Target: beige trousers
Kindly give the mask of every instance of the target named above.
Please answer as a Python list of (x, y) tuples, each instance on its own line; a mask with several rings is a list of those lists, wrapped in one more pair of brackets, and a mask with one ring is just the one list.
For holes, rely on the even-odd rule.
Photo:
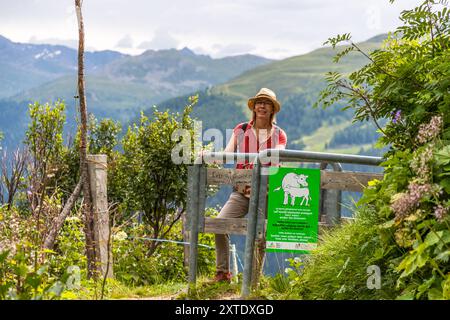
[[(249, 206), (249, 199), (242, 194), (238, 192), (232, 192), (228, 200), (225, 204), (217, 217), (220, 218), (241, 218), (245, 216), (248, 212)], [(230, 268), (229, 249), (229, 234), (215, 234), (216, 258), (216, 271), (229, 272)]]

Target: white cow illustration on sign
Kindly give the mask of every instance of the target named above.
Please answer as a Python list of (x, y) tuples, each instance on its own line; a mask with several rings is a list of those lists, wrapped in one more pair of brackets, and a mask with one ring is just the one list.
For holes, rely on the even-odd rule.
[(308, 184), (307, 180), (308, 176), (303, 174), (287, 173), (284, 177), (282, 181), (282, 185), (273, 191), (277, 191), (282, 188), (284, 192), (284, 200), (283, 204), (286, 205), (288, 204), (289, 196), (291, 197), (291, 205), (294, 206), (295, 204), (295, 199), (298, 197), (302, 198), (300, 205), (306, 204), (304, 205), (309, 206), (309, 201), (311, 198), (309, 193)]

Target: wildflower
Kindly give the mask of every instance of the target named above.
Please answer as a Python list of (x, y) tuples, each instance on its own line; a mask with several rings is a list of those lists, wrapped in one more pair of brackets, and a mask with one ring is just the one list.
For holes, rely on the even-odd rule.
[(394, 112), (391, 113), (391, 114), (393, 117), (392, 121), (395, 125), (396, 124), (401, 121), (401, 110), (397, 110), (394, 115)]
[(122, 241), (126, 239), (127, 237), (127, 233), (123, 231), (120, 231), (116, 233), (113, 237), (115, 240)]
[(428, 124), (424, 124), (420, 125), (419, 130), (417, 137), (418, 142), (422, 144), (432, 140), (437, 137), (440, 133), (442, 129), (442, 127), (443, 121), (441, 116), (433, 116)]
[(78, 222), (82, 220), (78, 217), (76, 216), (75, 216), (69, 216), (71, 217), (67, 217), (66, 219), (67, 221), (71, 221)]
[(434, 214), (437, 220), (441, 222), (442, 222), (447, 215), (448, 213), (448, 208), (443, 207), (442, 205), (437, 205), (439, 206), (434, 207)]
[(417, 208), (420, 204), (420, 202), (424, 196), (432, 194), (437, 194), (441, 191), (438, 186), (433, 186), (430, 184), (420, 184), (413, 182), (408, 185), (408, 192), (394, 195), (392, 199), (391, 209), (395, 212), (397, 219), (401, 219), (407, 216), (412, 210)]
[(419, 153), (414, 156), (412, 161), (410, 165), (411, 168), (416, 174), (418, 176), (426, 181), (430, 179), (431, 173), (431, 169), (429, 164), (430, 162), (433, 158), (433, 149), (431, 145), (429, 145)]

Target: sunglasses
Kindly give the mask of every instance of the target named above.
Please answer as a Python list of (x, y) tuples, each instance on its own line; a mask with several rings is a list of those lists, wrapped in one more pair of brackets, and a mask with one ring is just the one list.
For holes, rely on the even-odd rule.
[(273, 106), (273, 103), (269, 100), (260, 100), (258, 101), (259, 100), (255, 101), (255, 105), (264, 105)]

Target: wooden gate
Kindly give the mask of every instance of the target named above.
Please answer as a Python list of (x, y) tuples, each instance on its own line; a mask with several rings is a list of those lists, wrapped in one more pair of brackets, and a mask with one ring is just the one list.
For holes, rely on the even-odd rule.
[[(190, 289), (195, 288), (197, 264), (197, 255), (198, 233), (247, 234), (245, 267), (244, 268), (243, 297), (248, 295), (250, 282), (253, 287), (257, 285), (264, 260), (265, 238), (267, 219), (267, 193), (268, 175), (264, 173), (267, 168), (261, 167), (257, 162), (252, 170), (206, 168), (205, 164), (196, 164), (188, 168), (188, 214), (185, 223), (184, 231), (188, 229), (190, 246), (189, 255), (189, 277)], [(252, 191), (248, 217), (228, 219), (209, 217), (204, 217), (206, 198), (206, 190), (208, 186), (220, 186), (223, 185), (252, 185)], [(321, 197), (323, 201), (327, 196), (327, 192), (334, 191), (352, 191), (361, 192), (370, 180), (377, 179), (381, 180), (384, 175), (377, 173), (353, 172), (333, 171), (321, 169)], [(340, 209), (337, 213), (335, 208), (339, 207), (339, 199), (335, 199), (336, 203), (332, 201), (327, 204), (322, 203), (321, 208), (319, 226), (324, 227), (339, 223), (343, 220), (349, 220), (340, 216)], [(382, 162), (381, 158), (360, 156), (362, 165), (366, 159), (372, 160), (369, 164)], [(328, 161), (323, 161), (320, 168), (325, 168)], [(330, 219), (330, 214), (326, 210), (331, 210), (333, 219)]]

